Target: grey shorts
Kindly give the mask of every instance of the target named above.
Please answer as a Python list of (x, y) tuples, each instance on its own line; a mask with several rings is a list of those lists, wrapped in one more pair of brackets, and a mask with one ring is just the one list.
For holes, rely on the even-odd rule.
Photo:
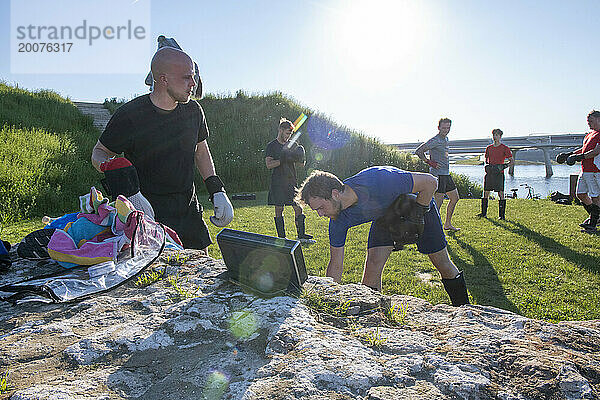
[(457, 188), (451, 176), (452, 175), (439, 175), (437, 176), (438, 180), (438, 187), (436, 191), (436, 193), (447, 193), (452, 191), (456, 189)]

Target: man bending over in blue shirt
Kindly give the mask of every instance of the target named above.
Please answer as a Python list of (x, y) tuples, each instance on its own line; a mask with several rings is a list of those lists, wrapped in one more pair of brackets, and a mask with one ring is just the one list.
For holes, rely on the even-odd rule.
[[(376, 166), (361, 171), (343, 182), (333, 174), (321, 171), (315, 171), (304, 181), (297, 194), (296, 200), (307, 205), (321, 216), (330, 218), (329, 226), (330, 258), (326, 275), (333, 278), (335, 282), (340, 283), (343, 269), (344, 249), (348, 228), (372, 221), (369, 234), (367, 255), (361, 283), (380, 292), (382, 271), (388, 258), (395, 246), (410, 243), (416, 243), (419, 252), (427, 255), (440, 274), (445, 288), (454, 306), (469, 304), (468, 296), (463, 275), (449, 258), (446, 241), (437, 207), (432, 199), (437, 187), (437, 178), (427, 173), (407, 172), (391, 166)], [(412, 198), (412, 203), (408, 200), (400, 206), (404, 211), (404, 215), (392, 225), (382, 223), (397, 200), (402, 198)], [(410, 236), (411, 232), (415, 232), (414, 241), (399, 243), (393, 238), (406, 233)], [(409, 192), (417, 195), (410, 197)]]

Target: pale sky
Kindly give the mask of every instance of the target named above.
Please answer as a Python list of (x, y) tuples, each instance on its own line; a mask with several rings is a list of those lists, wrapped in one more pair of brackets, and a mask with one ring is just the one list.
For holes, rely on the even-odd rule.
[[(547, 133), (583, 132), (587, 130), (586, 115), (591, 109), (600, 109), (600, 57), (598, 11), (600, 4), (596, 1), (571, 1), (389, 0), (165, 1), (151, 1), (151, 43), (146, 56), (149, 66), (158, 34), (174, 37), (199, 65), (206, 92), (233, 95), (239, 89), (252, 93), (283, 92), (303, 105), (326, 114), (339, 123), (389, 143), (421, 141), (435, 135), (438, 118), (446, 116), (454, 120), (449, 139), (490, 137), (492, 128), (501, 128), (507, 136)], [(0, 43), (0, 79), (29, 89), (50, 88), (74, 100), (102, 101), (108, 97), (129, 98), (147, 92), (143, 74), (10, 74), (10, 44), (7, 39)], [(0, 35), (6, 39), (11, 35), (10, 0), (0, 0)], [(56, 4), (57, 19), (68, 17), (70, 7), (60, 7), (61, 0), (47, 0)]]

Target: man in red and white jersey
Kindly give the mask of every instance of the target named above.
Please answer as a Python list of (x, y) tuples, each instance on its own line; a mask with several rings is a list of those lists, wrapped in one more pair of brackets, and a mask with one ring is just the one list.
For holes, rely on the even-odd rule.
[(596, 231), (596, 226), (600, 217), (600, 115), (600, 111), (594, 110), (588, 114), (587, 121), (591, 130), (584, 138), (582, 147), (571, 153), (562, 153), (557, 156), (557, 162), (566, 161), (567, 164), (573, 165), (577, 162), (581, 162), (582, 166), (582, 171), (578, 178), (576, 193), (577, 196), (590, 216), (580, 226), (587, 231)]

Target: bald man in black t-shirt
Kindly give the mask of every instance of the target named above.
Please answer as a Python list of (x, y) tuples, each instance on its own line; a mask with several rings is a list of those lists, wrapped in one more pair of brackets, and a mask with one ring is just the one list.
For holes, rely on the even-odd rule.
[(162, 48), (154, 56), (151, 64), (154, 86), (151, 93), (134, 99), (117, 109), (92, 151), (92, 165), (101, 172), (101, 165), (121, 153), (134, 165), (139, 179), (140, 192), (151, 202), (157, 220), (172, 228), (177, 232), (185, 247), (199, 249), (204, 251), (211, 242), (207, 227), (202, 218), (202, 209), (198, 202), (193, 181), (195, 164), (204, 180), (214, 206), (215, 215), (209, 218), (216, 226), (226, 226), (233, 218), (233, 208), (227, 196), (222, 182), (216, 174), (211, 154), (206, 140), (209, 133), (202, 107), (194, 100), (189, 100), (196, 83), (194, 79), (194, 67), (191, 59), (185, 52), (171, 48)]

